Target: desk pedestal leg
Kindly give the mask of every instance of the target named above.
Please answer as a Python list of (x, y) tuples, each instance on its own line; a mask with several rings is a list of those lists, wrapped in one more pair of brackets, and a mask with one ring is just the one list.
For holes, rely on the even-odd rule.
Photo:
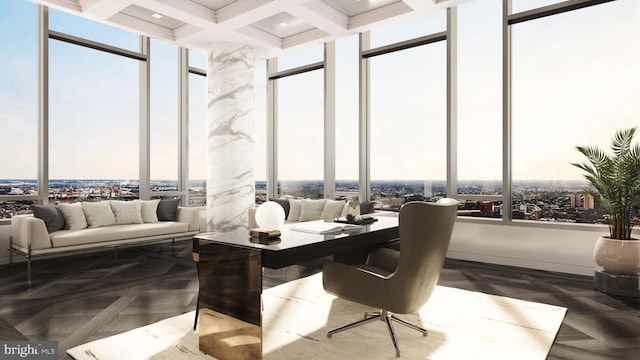
[(197, 252), (194, 256), (198, 262), (199, 293), (198, 298), (198, 312), (199, 346), (201, 351), (221, 360), (232, 359), (262, 359), (261, 295), (262, 283), (261, 257), (259, 250), (247, 249), (200, 241)]

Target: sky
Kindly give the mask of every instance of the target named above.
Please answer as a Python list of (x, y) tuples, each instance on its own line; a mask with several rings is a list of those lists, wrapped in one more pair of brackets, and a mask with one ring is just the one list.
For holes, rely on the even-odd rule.
[[(640, 3), (635, 0), (618, 1), (513, 26), (512, 163), (513, 180), (580, 179), (580, 172), (568, 164), (582, 160), (574, 145), (597, 145), (605, 148), (616, 129), (640, 125)], [(50, 178), (111, 178), (134, 179), (138, 177), (138, 140), (137, 61), (50, 40)], [(445, 85), (446, 47), (442, 42), (371, 59), (371, 93), (372, 179), (444, 179), (446, 170), (446, 90)], [(475, 0), (459, 6), (458, 121), (458, 179), (491, 180), (502, 178), (502, 141), (501, 0)], [(0, 68), (0, 158), (0, 178), (35, 178), (37, 174), (36, 21), (35, 5), (25, 1), (1, 1), (0, 10), (0, 50), (3, 64)], [(282, 180), (317, 180), (323, 177), (322, 126), (322, 70), (280, 80), (280, 140), (278, 172)], [(152, 81), (151, 179), (177, 179), (177, 104), (176, 47), (155, 39), (152, 43)], [(357, 35), (337, 41), (337, 90), (336, 179), (341, 180), (358, 178), (358, 70)], [(51, 10), (51, 29), (137, 51), (137, 35)], [(205, 178), (206, 82), (191, 75), (191, 104), (190, 179)], [(393, 24), (372, 31), (372, 47), (445, 30), (444, 11), (401, 24)], [(256, 61), (256, 180), (266, 179), (266, 100), (265, 61)], [(279, 60), (280, 69), (321, 61), (321, 47), (314, 46), (285, 53)], [(534, 1), (514, 0), (515, 12), (558, 1)], [(192, 52), (192, 66), (205, 67), (205, 54)], [(24, 8), (34, 10), (24, 16)]]

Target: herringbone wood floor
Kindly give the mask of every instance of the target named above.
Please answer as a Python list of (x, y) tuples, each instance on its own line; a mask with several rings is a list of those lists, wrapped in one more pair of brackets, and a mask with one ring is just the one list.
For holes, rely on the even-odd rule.
[[(69, 359), (63, 352), (68, 348), (93, 340), (120, 333), (195, 309), (198, 282), (195, 265), (191, 258), (191, 242), (176, 242), (174, 247), (167, 243), (120, 249), (116, 263), (112, 251), (78, 254), (50, 259), (40, 259), (33, 262), (34, 276), (30, 287), (25, 280), (25, 264), (17, 264), (10, 275), (7, 266), (0, 267), (2, 278), (0, 285), (0, 339), (7, 340), (25, 338), (32, 340), (48, 340), (59, 341), (60, 359)], [(599, 359), (640, 359), (640, 307), (638, 299), (612, 297), (593, 290), (592, 278), (460, 261), (448, 260), (438, 282), (443, 285), (563, 306), (569, 309), (548, 359), (594, 360)], [(268, 287), (319, 271), (321, 262), (282, 270), (265, 270), (265, 287)]]

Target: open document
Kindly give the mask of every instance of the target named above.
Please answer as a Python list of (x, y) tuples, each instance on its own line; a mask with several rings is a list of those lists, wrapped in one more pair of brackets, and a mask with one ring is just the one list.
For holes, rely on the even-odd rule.
[(313, 221), (311, 222), (303, 222), (295, 225), (291, 227), (292, 230), (297, 231), (310, 233), (317, 234), (332, 234), (344, 232), (348, 232), (354, 230), (358, 230), (364, 227), (360, 225), (348, 224), (337, 223), (331, 222), (325, 222)]

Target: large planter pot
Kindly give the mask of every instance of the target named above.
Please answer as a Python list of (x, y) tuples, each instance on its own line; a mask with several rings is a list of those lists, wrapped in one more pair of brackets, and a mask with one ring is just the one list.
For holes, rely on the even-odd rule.
[(596, 264), (603, 268), (604, 271), (611, 274), (630, 275), (635, 275), (640, 273), (640, 240), (622, 240), (612, 239), (608, 237), (601, 236), (596, 243), (594, 249), (594, 257)]

